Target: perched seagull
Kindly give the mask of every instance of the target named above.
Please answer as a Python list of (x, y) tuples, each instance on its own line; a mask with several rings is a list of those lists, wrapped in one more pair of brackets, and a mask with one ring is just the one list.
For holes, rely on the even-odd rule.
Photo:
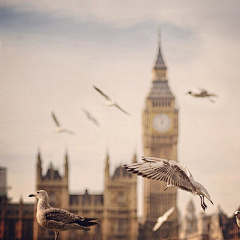
[(239, 228), (240, 226), (240, 211), (236, 211), (234, 215), (236, 216), (236, 221)]
[(168, 184), (164, 190), (168, 188), (173, 187), (190, 192), (194, 195), (199, 195), (201, 200), (201, 206), (205, 212), (207, 206), (204, 201), (204, 196), (213, 204), (207, 191), (204, 186), (194, 180), (192, 175), (185, 165), (181, 163), (174, 160), (171, 160), (153, 157), (142, 157), (143, 162), (129, 164), (124, 166), (127, 170), (133, 173), (147, 178), (154, 179), (166, 182)]
[(93, 86), (100, 94), (106, 98), (106, 102), (104, 104), (107, 106), (114, 106), (121, 110), (123, 112), (128, 115), (130, 115), (129, 113), (124, 110), (115, 102), (114, 102), (105, 94), (98, 88), (94, 86)]
[(59, 133), (64, 133), (64, 132), (69, 134), (74, 135), (74, 132), (71, 131), (67, 129), (61, 127), (54, 113), (55, 112), (52, 112), (52, 116), (57, 126), (55, 127), (54, 132)]
[(99, 223), (96, 218), (87, 218), (81, 217), (62, 209), (56, 208), (51, 207), (49, 204), (49, 198), (47, 192), (43, 190), (39, 190), (35, 193), (28, 196), (30, 197), (37, 197), (38, 199), (37, 210), (36, 216), (38, 224), (44, 228), (49, 230), (53, 230), (55, 234), (55, 240), (57, 240), (60, 231), (70, 230), (69, 229), (90, 231), (91, 226), (99, 224)]
[(202, 92), (198, 93), (196, 93), (195, 91), (195, 93), (191, 91), (187, 92), (187, 94), (189, 94), (195, 97), (202, 98), (206, 97), (212, 102), (213, 102), (215, 101), (210, 98), (213, 97), (218, 97), (217, 95), (212, 93), (208, 93), (208, 91), (204, 89), (200, 88), (198, 89)]
[(90, 111), (89, 113), (86, 109), (82, 108), (82, 111), (86, 114), (87, 118), (95, 123), (95, 125), (99, 126), (100, 125), (98, 121), (93, 117), (92, 116), (90, 113)]
[(157, 221), (152, 230), (153, 231), (157, 231), (162, 225), (165, 221), (167, 221), (168, 218), (172, 213), (175, 209), (175, 207), (171, 207), (170, 209), (157, 219)]

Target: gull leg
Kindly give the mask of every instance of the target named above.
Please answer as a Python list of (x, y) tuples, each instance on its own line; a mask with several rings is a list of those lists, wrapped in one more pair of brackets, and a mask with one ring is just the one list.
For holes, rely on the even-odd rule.
[(207, 207), (207, 206), (204, 201), (204, 195), (203, 197), (203, 204), (205, 207), (206, 209)]
[(55, 240), (57, 240), (57, 239), (59, 235), (59, 231), (54, 230), (55, 234)]
[(201, 200), (201, 206), (205, 212), (205, 206), (203, 204), (203, 200), (201, 195), (199, 195)]

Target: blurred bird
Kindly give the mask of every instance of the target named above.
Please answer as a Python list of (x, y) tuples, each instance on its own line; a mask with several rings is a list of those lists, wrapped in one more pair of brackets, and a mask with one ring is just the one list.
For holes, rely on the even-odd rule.
[(190, 91), (186, 93), (189, 94), (195, 97), (200, 98), (205, 98), (203, 97), (207, 98), (206, 97), (210, 100), (210, 102), (214, 103), (214, 100), (210, 98), (213, 97), (218, 97), (217, 95), (212, 93), (208, 93), (208, 91), (204, 89), (200, 88), (198, 88), (201, 92), (199, 93)]
[(39, 190), (35, 193), (28, 196), (30, 197), (37, 197), (38, 199), (37, 210), (36, 216), (38, 224), (44, 228), (49, 230), (53, 230), (55, 234), (55, 240), (57, 240), (57, 239), (59, 235), (59, 231), (63, 231), (72, 229), (77, 230), (81, 230), (90, 231), (91, 226), (99, 224), (99, 223), (96, 218), (87, 218), (81, 217), (62, 209), (56, 208), (51, 207), (49, 204), (49, 198), (47, 192), (43, 190)]
[(98, 121), (93, 117), (92, 116), (90, 113), (90, 111), (89, 113), (86, 109), (82, 108), (82, 110), (86, 115), (88, 119), (95, 123), (95, 125), (99, 126), (100, 125)]
[(234, 215), (236, 216), (236, 221), (239, 228), (240, 226), (240, 211), (236, 211)]
[(175, 207), (171, 207), (170, 209), (157, 219), (157, 221), (152, 230), (153, 231), (157, 231), (162, 225), (165, 221), (167, 221), (168, 218), (172, 213), (175, 209)]
[(74, 135), (74, 132), (71, 131), (67, 129), (61, 127), (54, 113), (55, 112), (52, 112), (52, 116), (57, 126), (55, 127), (54, 132), (59, 133), (64, 133), (64, 132), (69, 134)]
[(153, 157), (142, 157), (143, 162), (129, 164), (124, 166), (127, 170), (133, 173), (147, 178), (154, 179), (166, 182), (168, 184), (164, 190), (168, 188), (173, 187), (192, 193), (194, 195), (199, 195), (201, 200), (201, 206), (205, 212), (207, 206), (204, 201), (204, 196), (213, 204), (207, 191), (204, 186), (194, 180), (192, 175), (185, 165), (181, 163), (174, 160), (171, 160)]
[(130, 115), (130, 114), (121, 108), (117, 103), (113, 101), (105, 94), (98, 88), (94, 86), (93, 86), (100, 94), (106, 98), (106, 102), (104, 104), (107, 106), (114, 106), (121, 110), (123, 112), (128, 115)]

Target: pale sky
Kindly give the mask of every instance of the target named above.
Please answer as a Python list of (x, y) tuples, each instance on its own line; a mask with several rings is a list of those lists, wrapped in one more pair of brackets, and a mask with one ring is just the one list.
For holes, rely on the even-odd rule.
[[(179, 110), (179, 129), (178, 160), (186, 164), (196, 180), (206, 187), (215, 205), (208, 204), (207, 214), (216, 212), (218, 204), (230, 217), (240, 204), (240, 176), (239, 172), (240, 166), (240, 53), (240, 1), (158, 1), (105, 1), (53, 0), (49, 2), (40, 0), (1, 0), (0, 5), (0, 80), (0, 165), (8, 168), (7, 177), (8, 185), (12, 187), (8, 195), (17, 202), (22, 194), (24, 201), (32, 201), (27, 196), (35, 190), (37, 151), (41, 149), (44, 172), (51, 162), (62, 174), (66, 147), (68, 149), (70, 164), (70, 193), (82, 193), (87, 187), (90, 193), (102, 193), (104, 184), (104, 168), (106, 152), (110, 153), (110, 165), (112, 171), (121, 164), (129, 163), (135, 151), (139, 161), (143, 154), (142, 139), (142, 115), (145, 99), (151, 88), (152, 71), (157, 55), (157, 32), (160, 24), (162, 31), (162, 53), (168, 69), (169, 85), (176, 98)], [(214, 104), (205, 99), (194, 99), (184, 93), (199, 86), (220, 95)], [(131, 113), (130, 117), (113, 108), (103, 106), (104, 98), (93, 89), (93, 85), (99, 87), (127, 111)], [(201, 210), (199, 197), (193, 197), (189, 193), (179, 191), (178, 205), (182, 215), (186, 208), (186, 204), (192, 197), (199, 213)], [(54, 124), (50, 111), (54, 111), (61, 124), (76, 132), (75, 136), (53, 133)], [(99, 128), (87, 120), (82, 110), (83, 106), (102, 124)], [(142, 182), (139, 178), (139, 215), (142, 215)]]

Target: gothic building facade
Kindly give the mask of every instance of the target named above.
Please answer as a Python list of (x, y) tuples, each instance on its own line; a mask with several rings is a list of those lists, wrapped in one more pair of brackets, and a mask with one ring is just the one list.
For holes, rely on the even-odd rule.
[[(117, 167), (111, 176), (109, 169), (110, 168), (109, 155), (106, 156), (105, 169), (105, 184), (103, 194), (89, 194), (87, 189), (84, 194), (70, 194), (68, 186), (69, 168), (69, 164), (68, 155), (65, 156), (64, 173), (62, 176), (51, 164), (45, 175), (42, 171), (42, 161), (40, 151), (37, 158), (37, 178), (36, 189), (43, 189), (48, 192), (51, 206), (62, 208), (78, 215), (88, 217), (95, 217), (99, 218), (100, 224), (97, 226), (92, 228), (90, 232), (80, 231), (71, 231), (61, 232), (59, 239), (67, 239), (72, 240), (76, 239), (95, 240), (137, 240), (138, 236), (137, 202), (137, 177), (129, 173), (121, 166)], [(54, 232), (46, 230), (39, 226), (34, 217), (33, 240), (39, 240), (41, 239), (50, 240), (54, 239)], [(132, 161), (132, 162), (136, 162), (136, 155), (134, 155)]]
[[(161, 51), (160, 42), (159, 45), (159, 49), (156, 63), (153, 69), (153, 74), (152, 87), (146, 99), (146, 106), (143, 112), (143, 138), (144, 156), (150, 156), (177, 160), (178, 125), (178, 111), (175, 102), (175, 98), (170, 89), (168, 84), (167, 73), (167, 68), (164, 62)], [(143, 239), (149, 238), (154, 239), (178, 239), (178, 221), (177, 198), (177, 191), (174, 187), (164, 191), (166, 184), (163, 182), (154, 180), (144, 179), (144, 226), (142, 226), (144, 233), (142, 236), (146, 235)], [(166, 221), (158, 231), (154, 233), (151, 231), (158, 217), (164, 214), (170, 207), (174, 206), (175, 210), (167, 222)]]

